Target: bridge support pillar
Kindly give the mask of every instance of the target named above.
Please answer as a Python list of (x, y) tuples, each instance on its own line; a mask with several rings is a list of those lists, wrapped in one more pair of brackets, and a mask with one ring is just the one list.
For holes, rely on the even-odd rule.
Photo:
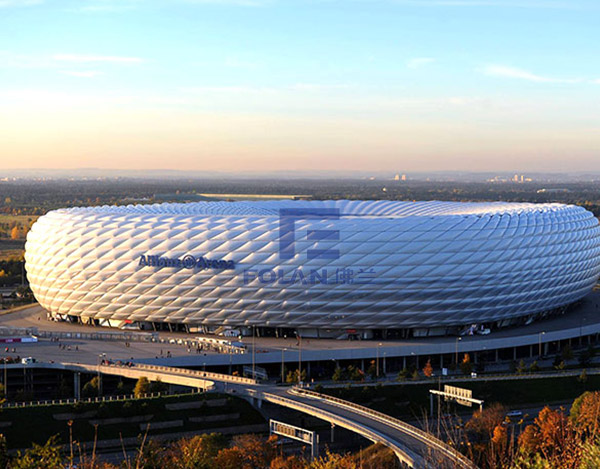
[(76, 372), (73, 374), (74, 378), (74, 397), (76, 400), (80, 400), (81, 396), (81, 376), (80, 372)]
[(430, 417), (433, 417), (433, 411), (434, 413), (433, 404), (433, 395), (434, 394), (430, 393)]

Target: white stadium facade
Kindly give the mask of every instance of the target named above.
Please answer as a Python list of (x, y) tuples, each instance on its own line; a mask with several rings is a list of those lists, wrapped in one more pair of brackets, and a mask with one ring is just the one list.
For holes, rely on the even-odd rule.
[(345, 334), (420, 336), (458, 333), (466, 327), (492, 328), (525, 323), (563, 310), (589, 293), (600, 276), (600, 229), (597, 218), (581, 207), (560, 204), (363, 201), (280, 201), (212, 202), (72, 208), (53, 211), (39, 218), (28, 234), (25, 259), (30, 286), (40, 304), (54, 317), (116, 327), (130, 324), (147, 329), (171, 327), (192, 331), (216, 331), (231, 328), (246, 332), (253, 326), (280, 335), (300, 331), (305, 336), (335, 337)]

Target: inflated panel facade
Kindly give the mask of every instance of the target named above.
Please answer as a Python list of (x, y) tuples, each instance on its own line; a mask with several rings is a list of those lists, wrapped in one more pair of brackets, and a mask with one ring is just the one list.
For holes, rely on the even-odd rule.
[(209, 202), (59, 209), (40, 217), (29, 232), (26, 245), (26, 268), (31, 287), (39, 303), (50, 312), (100, 319), (167, 322), (212, 325), (331, 328), (424, 328), (487, 323), (542, 312), (571, 303), (588, 294), (600, 276), (600, 229), (597, 218), (581, 207), (558, 204), (355, 201), (316, 201)]

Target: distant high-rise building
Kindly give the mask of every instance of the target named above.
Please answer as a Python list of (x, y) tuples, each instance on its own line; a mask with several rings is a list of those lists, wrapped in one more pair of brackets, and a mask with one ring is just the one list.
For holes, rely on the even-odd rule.
[(407, 178), (406, 174), (402, 174), (401, 179), (402, 181), (406, 181), (407, 179)]
[(394, 180), (397, 181), (401, 180), (400, 179), (400, 175), (398, 174), (397, 174), (394, 176)]

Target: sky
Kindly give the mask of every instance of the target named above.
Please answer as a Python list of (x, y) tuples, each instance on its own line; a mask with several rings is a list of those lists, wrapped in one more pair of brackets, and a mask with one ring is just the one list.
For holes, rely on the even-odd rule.
[(139, 170), (158, 169), (248, 172), (345, 170), (402, 172), (436, 170), (500, 171), (599, 171), (600, 167), (600, 1), (587, 0), (0, 0), (0, 168), (95, 168)]

